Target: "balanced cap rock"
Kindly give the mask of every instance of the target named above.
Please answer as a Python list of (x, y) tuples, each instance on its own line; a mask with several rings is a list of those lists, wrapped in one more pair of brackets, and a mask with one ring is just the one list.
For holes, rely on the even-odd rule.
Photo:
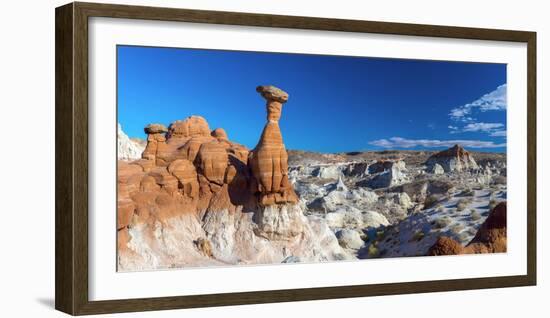
[(296, 203), (298, 199), (288, 179), (288, 156), (283, 141), (282, 136), (278, 122), (281, 116), (282, 108), (282, 104), (288, 100), (288, 94), (277, 87), (271, 86), (258, 86), (256, 90), (266, 99), (267, 121), (259, 141), (249, 158), (249, 163), (258, 188), (256, 189), (260, 194), (259, 203), (264, 206), (275, 204), (292, 203)]
[(149, 124), (143, 129), (147, 135), (147, 144), (143, 153), (142, 154), (143, 159), (151, 160), (155, 161), (159, 146), (159, 143), (165, 143), (166, 139), (164, 134), (168, 131), (164, 125), (160, 124)]

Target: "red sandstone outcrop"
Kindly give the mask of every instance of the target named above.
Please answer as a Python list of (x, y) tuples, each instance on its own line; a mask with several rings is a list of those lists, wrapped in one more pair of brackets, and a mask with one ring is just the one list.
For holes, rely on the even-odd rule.
[(203, 117), (199, 116), (191, 116), (184, 120), (178, 120), (172, 123), (169, 127), (167, 137), (169, 139), (173, 139), (194, 137), (201, 136), (206, 137), (210, 136), (210, 131), (209, 126), (207, 122)]
[(288, 155), (285, 148), (278, 122), (281, 116), (282, 106), (288, 99), (287, 93), (273, 86), (258, 86), (256, 90), (266, 99), (267, 121), (259, 141), (257, 145), (250, 155), (248, 162), (256, 182), (254, 191), (259, 194), (259, 201), (261, 205), (266, 206), (274, 204), (297, 203), (298, 199), (288, 179)]
[(431, 256), (440, 255), (477, 254), (484, 253), (505, 253), (507, 249), (506, 214), (506, 202), (501, 202), (491, 210), (490, 214), (483, 223), (474, 237), (466, 246), (462, 246), (458, 241), (448, 237), (439, 237), (435, 244), (431, 246), (427, 254)]
[(200, 171), (209, 181), (218, 185), (223, 185), (226, 171), (228, 164), (228, 154), (224, 145), (216, 141), (201, 144), (199, 149), (197, 158), (195, 160)]
[(504, 253), (507, 249), (507, 207), (506, 202), (502, 202), (495, 206), (472, 240), (466, 247), (467, 252), (476, 253)]
[(440, 236), (437, 240), (429, 249), (427, 255), (431, 256), (446, 255), (453, 255), (464, 254), (464, 247), (457, 241), (451, 238), (444, 236)]
[[(120, 249), (135, 256), (129, 249), (135, 233), (148, 233), (148, 239), (140, 244), (157, 244), (156, 229), (183, 218), (191, 218), (193, 226), (198, 227), (188, 233), (200, 233), (200, 223), (193, 223), (204, 219), (206, 223), (220, 222), (215, 215), (226, 213), (236, 213), (243, 210), (254, 211), (257, 235), (280, 240), (293, 238), (306, 229), (299, 207), (286, 206), (287, 203), (296, 203), (298, 199), (288, 179), (288, 158), (278, 123), (281, 116), (282, 104), (288, 100), (288, 94), (272, 86), (261, 86), (256, 89), (267, 101), (267, 123), (256, 148), (251, 152), (244, 146), (230, 141), (224, 129), (220, 128), (211, 131), (207, 122), (203, 117), (195, 116), (173, 122), (168, 128), (161, 124), (150, 124), (144, 129), (147, 134), (147, 144), (140, 159), (132, 162), (120, 161), (118, 167), (118, 205), (117, 226)], [(189, 242), (202, 242), (196, 248), (211, 256), (211, 252), (205, 252), (210, 243), (201, 237), (193, 237)], [(222, 233), (213, 233), (211, 228), (210, 235), (226, 235)], [(220, 231), (229, 224), (222, 224)], [(286, 222), (282, 222), (279, 218), (285, 218)], [(272, 210), (265, 210), (270, 205)], [(215, 248), (220, 249), (220, 242)]]
[(228, 138), (227, 134), (223, 128), (216, 128), (211, 132), (211, 136), (214, 137), (220, 141), (227, 141), (228, 139)]
[(171, 162), (167, 169), (173, 176), (177, 178), (178, 182), (178, 188), (182, 189), (183, 194), (191, 198), (197, 198), (199, 191), (199, 186), (197, 174), (196, 169), (192, 162), (188, 160), (184, 159), (178, 159), (172, 162)]

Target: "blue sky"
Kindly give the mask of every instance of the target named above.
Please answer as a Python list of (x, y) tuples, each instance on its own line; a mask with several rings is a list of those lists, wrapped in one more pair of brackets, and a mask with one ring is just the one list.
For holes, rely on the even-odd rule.
[(258, 85), (274, 85), (288, 92), (289, 100), (283, 107), (283, 114), (280, 124), (286, 148), (325, 152), (334, 152), (391, 149), (444, 149), (458, 142), (470, 150), (505, 152), (506, 136), (506, 64), (472, 63), (296, 54), (118, 46), (118, 121), (129, 136), (144, 138), (143, 127), (150, 123), (162, 123), (168, 126), (171, 122), (193, 115), (202, 115), (208, 122), (212, 130), (220, 126), (226, 130), (230, 139), (252, 148), (256, 145), (265, 123), (265, 102), (255, 90)]

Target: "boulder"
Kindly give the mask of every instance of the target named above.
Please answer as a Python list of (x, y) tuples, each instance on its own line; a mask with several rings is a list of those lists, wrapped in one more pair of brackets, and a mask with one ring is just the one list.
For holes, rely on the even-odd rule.
[(453, 239), (445, 236), (440, 236), (437, 240), (429, 249), (427, 253), (428, 256), (452, 255), (463, 254), (464, 250), (463, 246), (460, 243)]
[(360, 235), (357, 231), (349, 229), (343, 229), (336, 232), (336, 236), (341, 247), (348, 249), (352, 249), (356, 250), (360, 249), (363, 245), (364, 243), (360, 236)]
[(386, 217), (383, 215), (375, 211), (367, 211), (362, 214), (363, 227), (366, 228), (377, 228), (381, 226), (387, 226), (390, 224)]
[(436, 163), (434, 164), (433, 164), (428, 172), (437, 175), (444, 174), (445, 172), (443, 168), (440, 164)]

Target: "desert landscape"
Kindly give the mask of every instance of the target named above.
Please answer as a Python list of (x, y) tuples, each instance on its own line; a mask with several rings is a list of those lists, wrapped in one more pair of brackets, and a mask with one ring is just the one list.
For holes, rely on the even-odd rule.
[(506, 252), (506, 154), (497, 152), (476, 152), (457, 144), (445, 150), (392, 150), (325, 153), (286, 149), (279, 122), (289, 95), (278, 87), (258, 86), (256, 90), (265, 100), (266, 122), (256, 146), (252, 149), (231, 140), (231, 132), (219, 127), (213, 129), (201, 114), (184, 114), (167, 126), (161, 123), (151, 123), (144, 128), (148, 140), (131, 139), (118, 127), (117, 265), (119, 271), (129, 271), (194, 267), (358, 260), (375, 258), (447, 255)]

